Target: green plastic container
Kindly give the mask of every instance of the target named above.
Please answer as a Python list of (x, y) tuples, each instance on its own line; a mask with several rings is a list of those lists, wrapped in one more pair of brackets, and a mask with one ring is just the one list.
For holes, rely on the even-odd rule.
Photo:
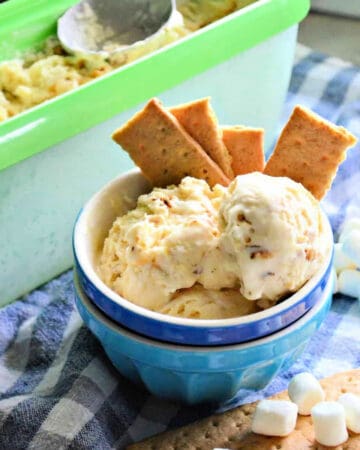
[[(127, 120), (152, 96), (158, 96), (167, 106), (210, 95), (221, 124), (241, 124), (264, 127), (267, 135), (267, 147), (273, 141), (276, 124), (287, 92), (296, 41), (298, 22), (304, 18), (309, 8), (309, 0), (260, 0), (255, 3), (208, 26), (179, 41), (63, 95), (31, 109), (0, 124), (0, 305), (7, 303), (60, 273), (71, 266), (71, 230), (76, 215), (84, 202), (108, 180), (134, 166), (128, 157), (110, 138), (112, 131)], [(40, 46), (45, 38), (56, 33), (56, 20), (75, 0), (50, 1), (46, 0), (11, 0), (0, 5), (0, 61), (17, 57), (20, 53)]]

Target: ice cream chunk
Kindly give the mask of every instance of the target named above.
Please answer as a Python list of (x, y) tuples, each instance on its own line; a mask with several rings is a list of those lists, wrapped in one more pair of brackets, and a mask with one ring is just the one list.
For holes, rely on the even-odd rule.
[(247, 300), (235, 289), (217, 290), (205, 289), (202, 285), (197, 285), (189, 289), (182, 290), (175, 295), (172, 300), (159, 310), (160, 313), (181, 317), (201, 319), (222, 319), (234, 317), (239, 317), (259, 311), (255, 302)]
[[(139, 196), (137, 208), (116, 219), (105, 242), (99, 265), (100, 276), (109, 287), (132, 302), (150, 309), (157, 310), (163, 307), (172, 297), (177, 290), (192, 287), (203, 275), (203, 261), (207, 254), (216, 248), (219, 238), (218, 211), (225, 189), (218, 185), (212, 190), (205, 181), (186, 176), (179, 185), (164, 189), (156, 188), (149, 194)], [(219, 286), (212, 282), (212, 288), (226, 287), (219, 268)], [(211, 268), (207, 263), (206, 270), (211, 273)], [(234, 277), (228, 284), (235, 284)]]
[(272, 177), (256, 172), (236, 177), (225, 193), (220, 210), (220, 220), (222, 224), (221, 246), (222, 250), (232, 256), (235, 262), (233, 268), (240, 283), (240, 292), (249, 300), (263, 299), (276, 300), (289, 293), (298, 290), (316, 271), (322, 262), (326, 247), (323, 237), (323, 221), (318, 202), (302, 185), (284, 177)]

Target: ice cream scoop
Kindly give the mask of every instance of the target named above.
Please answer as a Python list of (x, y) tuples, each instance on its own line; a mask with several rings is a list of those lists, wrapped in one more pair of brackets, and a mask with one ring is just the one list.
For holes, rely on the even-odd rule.
[(240, 291), (245, 298), (254, 300), (261, 299), (276, 300), (289, 293), (298, 290), (315, 272), (321, 263), (325, 251), (323, 237), (323, 220), (318, 202), (302, 185), (286, 177), (273, 177), (256, 172), (236, 177), (225, 193), (220, 210), (221, 238), (220, 245), (223, 251), (234, 258), (233, 268), (240, 283)]
[(149, 40), (162, 30), (171, 21), (177, 20), (179, 16), (175, 6), (175, 0), (103, 0), (99, 1), (91, 0), (83, 0), (68, 9), (58, 21), (58, 37), (64, 48), (72, 53), (107, 54), (126, 50), (130, 47)]
[(193, 287), (179, 292), (158, 312), (172, 316), (202, 319), (223, 319), (242, 316), (259, 311), (255, 302), (247, 300), (235, 289), (230, 289), (216, 290), (206, 289), (200, 285), (196, 285)]
[[(99, 272), (104, 282), (121, 295), (139, 305), (150, 309), (157, 310), (163, 307), (179, 289), (190, 288), (204, 275), (204, 259), (209, 252), (217, 246), (219, 234), (218, 219), (218, 208), (225, 189), (219, 186), (212, 190), (205, 181), (186, 176), (178, 186), (173, 186), (166, 189), (155, 188), (151, 193), (139, 197), (136, 208), (115, 221), (105, 242), (99, 265)], [(223, 275), (218, 279), (223, 283)], [(220, 285), (212, 288), (224, 287)], [(208, 268), (209, 274), (212, 269)]]

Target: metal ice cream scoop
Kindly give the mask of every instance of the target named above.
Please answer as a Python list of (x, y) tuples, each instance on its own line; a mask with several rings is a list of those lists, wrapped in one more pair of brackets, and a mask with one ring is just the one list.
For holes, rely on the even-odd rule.
[(58, 20), (58, 38), (65, 49), (72, 53), (108, 54), (125, 50), (137, 43), (146, 41), (161, 31), (173, 18), (177, 14), (175, 0), (83, 0), (67, 10), (63, 16)]

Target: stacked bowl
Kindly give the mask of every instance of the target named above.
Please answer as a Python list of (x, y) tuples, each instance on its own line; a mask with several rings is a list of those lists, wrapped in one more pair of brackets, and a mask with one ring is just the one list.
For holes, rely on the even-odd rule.
[(138, 196), (150, 190), (150, 186), (138, 170), (133, 170), (115, 179), (94, 195), (81, 211), (75, 224), (73, 236), (73, 247), (75, 262), (75, 291), (77, 308), (85, 323), (98, 339), (115, 367), (126, 377), (145, 386), (152, 393), (159, 396), (192, 403), (211, 401), (224, 401), (231, 398), (241, 389), (257, 390), (264, 388), (280, 370), (290, 367), (303, 351), (308, 341), (322, 323), (330, 307), (333, 289), (332, 262), (332, 231), (327, 218), (325, 230), (329, 250), (319, 270), (301, 289), (276, 305), (263, 311), (236, 318), (211, 320), (180, 318), (161, 314), (136, 305), (117, 294), (104, 284), (97, 272), (96, 265), (105, 239), (115, 219), (135, 206)]

